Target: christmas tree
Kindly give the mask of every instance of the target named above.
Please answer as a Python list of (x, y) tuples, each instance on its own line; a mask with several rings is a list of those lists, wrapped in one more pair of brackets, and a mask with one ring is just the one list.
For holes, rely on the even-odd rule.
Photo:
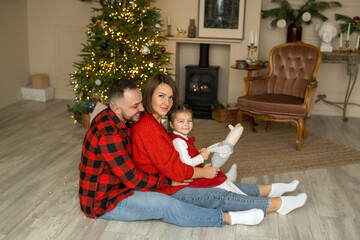
[(74, 64), (78, 71), (71, 75), (71, 84), (74, 88), (75, 98), (75, 102), (103, 101), (106, 102), (108, 90), (112, 83), (118, 79), (128, 79), (134, 81), (140, 89), (153, 74), (161, 72), (166, 72), (166, 68), (169, 63), (169, 55), (162, 44), (167, 39), (161, 33), (161, 23), (159, 9), (150, 6), (150, 2), (155, 0), (98, 0), (100, 8), (93, 8), (94, 14), (88, 27), (87, 33), (88, 37), (87, 43), (83, 45), (82, 54), (83, 60)]

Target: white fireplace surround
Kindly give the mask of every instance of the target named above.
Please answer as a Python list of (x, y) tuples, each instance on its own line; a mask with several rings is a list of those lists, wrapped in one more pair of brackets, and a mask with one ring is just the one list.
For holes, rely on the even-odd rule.
[(177, 84), (181, 101), (184, 101), (185, 97), (185, 86), (186, 74), (185, 65), (199, 65), (200, 49), (200, 43), (210, 44), (209, 51), (209, 62), (210, 66), (220, 66), (219, 72), (218, 93), (218, 101), (224, 103), (235, 103), (237, 97), (243, 93), (244, 85), (243, 78), (247, 75), (246, 71), (239, 71), (231, 68), (231, 65), (234, 65), (236, 60), (241, 59), (245, 59), (247, 56), (247, 48), (244, 49), (242, 41), (236, 40), (213, 39), (201, 38), (176, 38), (170, 37), (166, 43), (168, 52), (172, 53), (170, 60), (172, 70), (170, 72), (175, 75), (173, 77)]

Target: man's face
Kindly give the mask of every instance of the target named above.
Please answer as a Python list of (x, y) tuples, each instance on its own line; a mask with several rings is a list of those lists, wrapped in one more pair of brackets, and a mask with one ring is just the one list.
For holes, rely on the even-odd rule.
[(125, 89), (124, 92), (124, 97), (121, 99), (116, 99), (113, 103), (114, 106), (112, 108), (115, 113), (123, 123), (130, 121), (134, 122), (138, 122), (140, 119), (140, 115), (144, 110), (142, 102), (142, 95), (140, 90), (138, 89)]

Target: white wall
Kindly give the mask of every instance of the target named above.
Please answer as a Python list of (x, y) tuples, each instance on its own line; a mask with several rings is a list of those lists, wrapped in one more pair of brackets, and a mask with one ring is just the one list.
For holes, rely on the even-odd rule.
[(70, 79), (70, 74), (76, 71), (72, 64), (82, 59), (79, 55), (82, 48), (81, 44), (86, 42), (87, 38), (86, 31), (91, 18), (91, 7), (98, 7), (98, 3), (89, 3), (78, 0), (28, 0), (28, 4), (29, 56), (30, 74), (45, 73), (50, 76), (50, 85), (55, 87), (55, 94), (56, 98), (62, 98), (73, 99), (74, 95), (72, 91), (72, 87), (68, 86)]
[(21, 92), (21, 87), (25, 86), (29, 81), (28, 77), (29, 73), (29, 66), (27, 39), (28, 35), (26, 23), (27, 14), (26, 9), (26, 0), (2, 0), (0, 3), (0, 27), (1, 31), (0, 36), (0, 74), (1, 72), (0, 81), (0, 108), (10, 105), (21, 100), (22, 97)]

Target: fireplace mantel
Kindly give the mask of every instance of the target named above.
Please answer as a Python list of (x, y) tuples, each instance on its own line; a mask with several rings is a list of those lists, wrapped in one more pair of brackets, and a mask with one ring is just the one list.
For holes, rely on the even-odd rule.
[(242, 40), (221, 39), (209, 38), (190, 38), (172, 37), (167, 37), (168, 39), (168, 41), (172, 41), (182, 43), (196, 43), (215, 44), (221, 44), (228, 45), (234, 43), (234, 44), (238, 44), (242, 43)]

